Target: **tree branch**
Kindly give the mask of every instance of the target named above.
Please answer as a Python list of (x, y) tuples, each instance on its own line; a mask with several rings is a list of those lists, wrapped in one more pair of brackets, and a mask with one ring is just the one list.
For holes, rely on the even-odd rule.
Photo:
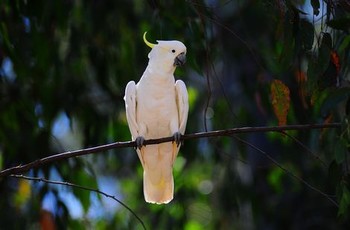
[[(0, 172), (0, 178), (8, 176), (12, 174), (19, 174), (44, 165), (61, 160), (79, 156), (81, 156), (105, 151), (118, 148), (136, 147), (135, 141), (127, 141), (125, 142), (116, 142), (112, 143), (89, 148), (66, 152), (53, 155), (33, 161), (24, 165), (20, 165), (5, 169)], [(279, 126), (265, 127), (246, 127), (234, 128), (226, 130), (221, 130), (195, 133), (191, 134), (186, 134), (181, 137), (181, 141), (192, 139), (226, 136), (232, 136), (233, 134), (246, 133), (269, 132), (283, 131), (292, 130), (309, 130), (313, 129), (336, 128), (340, 128), (342, 123), (330, 123), (328, 124), (318, 124), (296, 125)], [(147, 145), (157, 144), (161, 143), (174, 141), (173, 136), (161, 138), (145, 140), (144, 144)]]
[(339, 208), (339, 204), (334, 200), (330, 197), (335, 197), (335, 196), (327, 194), (309, 183), (300, 177), (292, 173), (286, 168), (276, 160), (267, 153), (259, 148), (244, 140), (236, 136), (234, 136), (237, 140), (243, 143), (262, 154), (272, 162), (278, 167), (282, 170), (289, 176), (297, 180), (302, 183), (309, 188), (318, 193), (326, 198), (333, 204), (338, 208)]
[(12, 174), (9, 176), (15, 178), (29, 180), (37, 182), (42, 182), (51, 184), (62, 185), (80, 189), (101, 194), (116, 201), (117, 202), (125, 208), (136, 217), (137, 220), (139, 221), (143, 228), (144, 229), (146, 230), (146, 226), (145, 225), (141, 219), (134, 211), (121, 201), (114, 196), (108, 194), (97, 189), (87, 187), (75, 184), (68, 182), (54, 181), (43, 178), (37, 177), (31, 177), (22, 175)]

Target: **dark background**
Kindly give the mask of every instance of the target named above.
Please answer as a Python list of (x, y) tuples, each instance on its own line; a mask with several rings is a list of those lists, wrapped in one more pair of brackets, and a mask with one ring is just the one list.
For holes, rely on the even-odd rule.
[[(284, 1), (280, 0), (210, 1), (80, 1), (76, 0), (42, 1), (2, 0), (0, 4), (0, 169), (27, 163), (52, 154), (119, 141), (129, 141), (130, 135), (126, 121), (123, 97), (126, 84), (131, 80), (138, 81), (148, 62), (147, 55), (150, 50), (142, 41), (142, 35), (147, 30), (149, 41), (173, 39), (182, 41), (188, 49), (186, 66), (176, 71), (176, 77), (186, 81), (191, 105), (186, 133), (249, 126), (276, 126), (278, 122), (271, 101), (270, 86), (274, 79), (280, 80), (290, 89), (290, 107), (286, 124), (305, 124), (343, 122), (342, 129), (291, 131), (287, 136), (277, 132), (247, 134), (229, 137), (189, 140), (183, 146), (174, 167), (175, 197), (171, 204), (158, 206), (146, 203), (143, 198), (142, 185), (142, 169), (135, 151), (131, 148), (119, 149), (62, 161), (29, 171), (26, 175), (73, 183), (101, 190), (123, 201), (138, 215), (149, 229), (349, 229), (350, 186), (349, 173), (349, 91), (350, 5), (345, 1)], [(129, 211), (111, 199), (84, 190), (8, 177), (0, 179), (0, 229), (49, 229), (53, 225), (58, 229), (141, 229), (141, 225)], [(262, 150), (257, 151), (245, 142)]]

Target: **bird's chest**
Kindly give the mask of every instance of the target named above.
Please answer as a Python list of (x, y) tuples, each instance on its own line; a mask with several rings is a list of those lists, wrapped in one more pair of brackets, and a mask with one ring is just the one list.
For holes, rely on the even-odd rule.
[(153, 121), (154, 119), (161, 120), (168, 120), (175, 114), (177, 114), (176, 103), (175, 89), (173, 85), (166, 85), (162, 86), (152, 86), (140, 87), (137, 92), (137, 102), (138, 102), (137, 106), (138, 112), (142, 113), (142, 116), (150, 117)]

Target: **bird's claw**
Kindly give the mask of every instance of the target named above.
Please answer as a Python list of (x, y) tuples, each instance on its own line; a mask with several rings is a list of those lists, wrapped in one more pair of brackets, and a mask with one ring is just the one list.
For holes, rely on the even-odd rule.
[(174, 132), (173, 138), (174, 136), (174, 141), (172, 142), (175, 142), (178, 148), (180, 144), (182, 144), (181, 138), (182, 134), (180, 132), (176, 132), (175, 134)]
[(144, 145), (144, 143), (145, 139), (141, 136), (138, 136), (135, 140), (137, 148), (140, 150)]

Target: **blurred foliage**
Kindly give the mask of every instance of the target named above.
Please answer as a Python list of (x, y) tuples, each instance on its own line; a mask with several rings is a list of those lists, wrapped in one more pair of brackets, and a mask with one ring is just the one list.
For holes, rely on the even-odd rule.
[[(125, 117), (123, 94), (127, 81), (138, 80), (147, 64), (149, 48), (142, 43), (142, 33), (148, 30), (149, 40), (176, 39), (184, 42), (188, 49), (188, 64), (175, 73), (186, 82), (190, 95), (190, 110), (187, 133), (243, 126), (268, 126), (278, 124), (271, 102), (270, 87), (273, 80), (280, 80), (290, 90), (290, 106), (286, 124), (301, 124), (343, 122), (342, 130), (308, 130), (289, 133), (299, 142), (279, 133), (259, 134), (247, 134), (238, 136), (262, 150), (277, 161), (277, 165), (260, 152), (253, 149), (233, 137), (194, 140), (186, 141), (175, 164), (175, 198), (170, 204), (160, 206), (147, 204), (143, 199), (142, 186), (142, 169), (134, 149), (121, 149), (68, 160), (30, 170), (29, 175), (70, 182), (99, 189), (117, 197), (134, 210), (150, 229), (350, 229), (350, 187), (349, 164), (350, 132), (349, 68), (350, 58), (350, 4), (346, 1), (299, 0), (181, 1), (81, 1), (77, 0), (45, 1), (1, 0), (0, 5), (0, 165), (2, 169), (32, 161), (55, 153), (113, 142), (130, 140), (130, 136)], [(36, 229), (54, 224), (58, 229), (141, 229), (141, 225), (130, 212), (112, 200), (80, 190), (9, 178), (0, 179), (0, 222), (3, 229)], [(338, 208), (312, 186), (323, 192), (339, 204)]]

